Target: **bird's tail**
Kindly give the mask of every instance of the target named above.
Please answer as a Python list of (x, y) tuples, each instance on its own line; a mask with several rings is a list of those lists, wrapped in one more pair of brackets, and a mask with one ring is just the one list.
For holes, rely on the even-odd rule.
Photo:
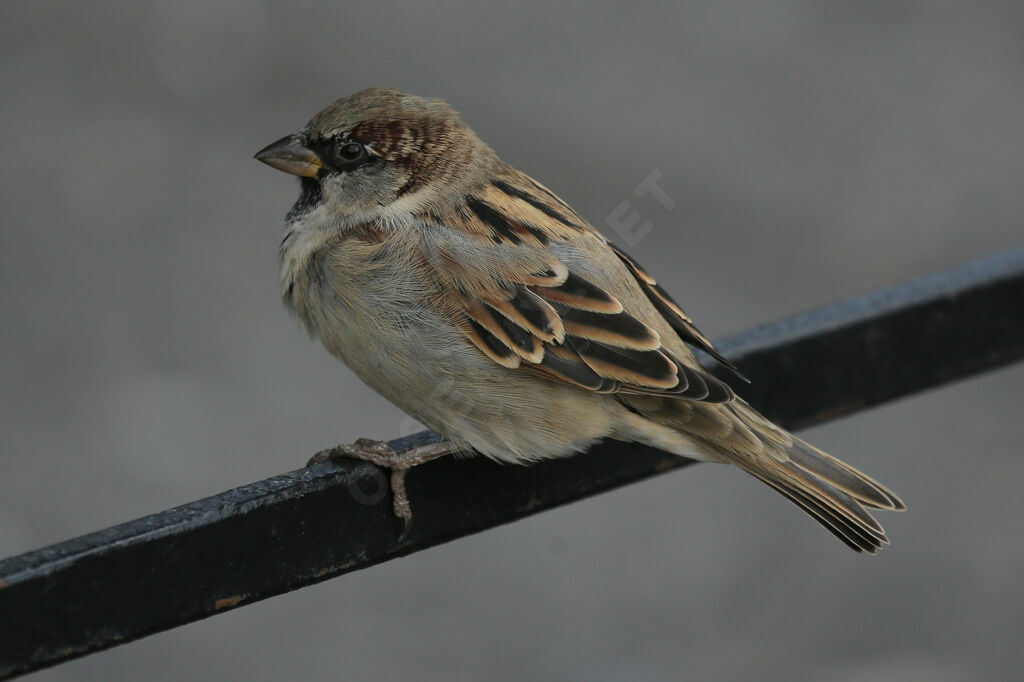
[(868, 476), (792, 435), (792, 444), (784, 449), (785, 457), (762, 455), (754, 457), (728, 457), (730, 461), (767, 484), (799, 506), (852, 549), (874, 554), (889, 541), (882, 527), (866, 510), (902, 510), (906, 507), (895, 494)]
[[(660, 399), (644, 396), (630, 396), (630, 407), (650, 420), (684, 434), (696, 445), (700, 459), (734, 464), (769, 485), (800, 507), (854, 550), (875, 553), (888, 542), (884, 530), (867, 510), (902, 510), (906, 507), (893, 492), (866, 475), (780, 428), (761, 415), (741, 399), (719, 404)], [(657, 447), (664, 447), (661, 443), (649, 442)]]

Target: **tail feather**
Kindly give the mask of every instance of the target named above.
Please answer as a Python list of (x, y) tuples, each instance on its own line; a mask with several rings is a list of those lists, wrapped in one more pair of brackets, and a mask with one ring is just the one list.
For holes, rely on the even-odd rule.
[(886, 537), (879, 538), (862, 530), (855, 525), (846, 521), (800, 491), (790, 487), (781, 482), (756, 473), (750, 472), (756, 477), (774, 489), (799, 507), (817, 521), (850, 548), (858, 552), (862, 551), (874, 554), (888, 541)]
[(787, 453), (792, 461), (803, 470), (829, 481), (855, 498), (864, 505), (873, 509), (899, 511), (905, 510), (905, 506), (894, 493), (881, 484), (850, 466), (800, 439), (794, 438), (793, 446)]
[(794, 437), (792, 445), (787, 449), (785, 459), (770, 457), (752, 457), (732, 460), (738, 465), (788, 498), (854, 550), (873, 554), (889, 542), (883, 528), (865, 509), (898, 510), (906, 508), (893, 493), (870, 478), (849, 466)]
[(619, 396), (620, 401), (642, 419), (620, 435), (626, 440), (635, 439), (658, 448), (675, 442), (653, 428), (657, 425), (685, 435), (689, 446), (696, 445), (700, 459), (734, 464), (770, 486), (793, 502), (854, 550), (874, 554), (889, 542), (884, 530), (867, 510), (902, 510), (906, 507), (894, 493), (873, 479), (789, 433), (771, 422), (739, 398), (721, 405), (651, 396)]

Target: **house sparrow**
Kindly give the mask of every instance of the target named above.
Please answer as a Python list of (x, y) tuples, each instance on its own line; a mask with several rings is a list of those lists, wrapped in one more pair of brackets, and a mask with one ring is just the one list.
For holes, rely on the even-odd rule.
[(444, 102), (373, 87), (336, 101), (312, 118), (303, 129), (257, 152), (256, 159), (300, 178), (301, 195), (288, 214), (279, 256), (283, 300), (325, 348), (383, 396), (446, 439), (402, 454), (365, 439), (320, 456), (353, 456), (391, 468), (396, 514), (410, 518), (402, 477), (406, 468), (444, 454), (473, 451), (502, 462), (521, 463), (576, 454), (602, 438), (634, 441), (696, 460), (734, 464), (788, 497), (854, 550), (874, 553), (888, 541), (882, 528), (865, 509), (902, 510), (902, 501), (879, 483), (771, 423), (700, 366), (689, 346), (701, 349), (728, 365), (655, 279), (546, 187), (505, 163)]

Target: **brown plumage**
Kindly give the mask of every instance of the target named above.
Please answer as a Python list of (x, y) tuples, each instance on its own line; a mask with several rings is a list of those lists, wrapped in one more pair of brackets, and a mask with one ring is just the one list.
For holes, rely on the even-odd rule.
[(903, 509), (897, 497), (873, 480), (770, 423), (700, 366), (689, 346), (704, 350), (733, 370), (681, 308), (636, 261), (608, 241), (554, 193), (525, 174), (501, 162), (444, 103), (374, 88), (341, 100), (317, 115), (301, 132), (261, 151), (261, 160), (303, 177), (303, 196), (292, 211), (282, 249), (282, 281), (286, 302), (333, 354), (350, 366), (366, 383), (463, 449), (472, 449), (499, 460), (518, 462), (570, 454), (605, 436), (642, 442), (693, 458), (734, 464), (781, 492), (854, 549), (874, 552), (888, 540), (866, 509)]

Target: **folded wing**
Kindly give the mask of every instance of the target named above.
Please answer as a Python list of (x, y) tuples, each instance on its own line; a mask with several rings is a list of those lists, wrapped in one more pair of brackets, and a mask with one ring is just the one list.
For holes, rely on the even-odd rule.
[[(438, 229), (454, 230), (473, 245), (470, 249), (460, 248), (458, 262), (434, 244), (432, 253), (423, 256), (426, 261), (445, 260), (437, 275), (444, 282), (442, 308), (471, 343), (496, 363), (596, 392), (662, 395), (714, 403), (733, 401), (733, 391), (724, 383), (697, 368), (686, 365), (663, 345), (659, 333), (626, 310), (617, 298), (559, 261), (548, 247), (551, 242), (604, 238), (544, 187), (524, 175), (509, 169), (449, 209), (426, 211), (420, 218)], [(718, 356), (681, 310), (644, 271), (619, 250), (609, 245), (632, 273), (656, 307), (685, 340)], [(466, 253), (478, 255), (467, 264)]]

